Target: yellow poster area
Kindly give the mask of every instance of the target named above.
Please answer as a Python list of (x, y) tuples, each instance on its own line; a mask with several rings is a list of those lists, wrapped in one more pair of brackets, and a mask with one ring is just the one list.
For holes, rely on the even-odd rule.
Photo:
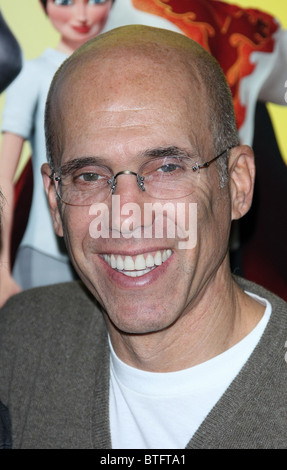
[[(21, 45), (25, 59), (30, 59), (39, 56), (46, 47), (55, 47), (58, 40), (58, 35), (46, 17), (42, 9), (38, 0), (1, 0), (0, 8), (7, 22)], [(226, 3), (236, 4), (246, 8), (256, 8), (267, 12), (275, 16), (284, 28), (287, 28), (287, 1), (285, 0), (258, 0), (225, 0)], [(280, 106), (269, 103), (268, 107), (274, 126), (278, 143), (284, 160), (287, 165), (287, 135), (286, 131), (287, 113), (287, 106)], [(26, 143), (16, 177), (17, 178), (31, 153), (29, 145)], [(0, 97), (0, 126), (1, 124), (1, 118), (5, 97), (5, 92)], [(284, 86), (287, 79), (287, 70), (282, 87), (284, 93)], [(1, 144), (1, 135), (0, 137), (0, 146)]]
[[(287, 0), (273, 0), (272, 2), (269, 0), (225, 0), (225, 3), (236, 4), (245, 8), (253, 8), (261, 10), (274, 16), (279, 22), (283, 28), (287, 29)], [(282, 106), (269, 103), (267, 105), (273, 124), (278, 144), (283, 158), (287, 165), (287, 134), (286, 130), (287, 116), (287, 101), (285, 106)], [(284, 86), (287, 81), (287, 69), (286, 71), (286, 75), (282, 84), (282, 93), (287, 93), (287, 87)], [(287, 100), (287, 94), (285, 99)]]

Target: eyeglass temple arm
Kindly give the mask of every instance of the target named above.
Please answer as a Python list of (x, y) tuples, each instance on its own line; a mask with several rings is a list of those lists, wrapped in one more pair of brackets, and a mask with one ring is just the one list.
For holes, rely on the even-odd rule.
[(55, 176), (56, 174), (55, 170), (50, 170), (52, 171), (50, 175), (49, 174), (49, 178), (55, 182), (56, 180), (57, 182), (61, 181), (61, 177), (59, 176)]
[(194, 170), (192, 171), (198, 171), (198, 173), (200, 169), (203, 169), (209, 167), (211, 163), (212, 163), (222, 156), (223, 154), (227, 152), (233, 148), (233, 146), (229, 147), (209, 161), (204, 163), (201, 165), (200, 166), (197, 162), (192, 169)]

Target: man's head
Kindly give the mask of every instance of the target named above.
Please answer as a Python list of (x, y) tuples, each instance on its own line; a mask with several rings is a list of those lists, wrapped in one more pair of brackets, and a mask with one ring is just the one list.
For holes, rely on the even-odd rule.
[[(56, 173), (55, 183), (60, 193), (66, 176), (70, 176), (68, 186), (71, 205), (57, 200), (47, 165), (43, 167), (44, 182), (49, 198), (52, 216), (57, 233), (64, 236), (73, 262), (80, 276), (106, 310), (110, 332), (146, 333), (164, 330), (184, 319), (201, 297), (209, 284), (212, 292), (228, 278), (228, 243), (231, 220), (242, 216), (249, 208), (251, 202), (254, 174), (252, 151), (247, 147), (239, 147), (230, 91), (219, 67), (213, 58), (197, 44), (186, 37), (169, 31), (139, 26), (129, 26), (105, 33), (86, 44), (64, 63), (54, 78), (47, 101), (46, 118), (47, 149), (51, 167)], [(77, 205), (80, 200), (78, 191), (102, 179), (107, 172), (118, 176), (115, 194), (121, 197), (118, 206), (112, 205), (112, 197), (95, 193), (95, 203), (100, 196), (108, 208), (108, 217), (100, 222), (108, 227), (108, 237), (92, 238), (90, 228), (97, 213), (94, 208)], [(145, 218), (145, 208), (157, 202), (161, 204), (169, 203), (173, 210), (176, 235), (170, 238), (166, 231), (161, 238), (156, 238), (154, 228), (156, 217)], [(135, 178), (143, 164), (155, 160), (159, 155), (164, 162), (152, 176), (146, 171), (144, 184), (154, 178), (161, 183), (150, 192), (140, 190), (140, 180)], [(197, 243), (185, 250), (179, 248), (179, 238), (192, 218), (190, 208), (193, 203), (197, 208)], [(129, 213), (123, 211), (124, 206), (139, 209), (132, 225), (134, 237), (130, 235)], [(174, 174), (184, 175), (179, 185), (162, 183), (162, 179), (173, 182)], [(228, 148), (233, 148), (209, 166), (203, 165)], [(220, 163), (229, 152), (228, 169), (222, 172)], [(168, 210), (162, 217), (165, 228), (168, 224)], [(153, 197), (162, 190), (165, 201)], [(151, 236), (145, 237), (147, 225), (151, 226)], [(96, 164), (97, 172), (92, 171)]]

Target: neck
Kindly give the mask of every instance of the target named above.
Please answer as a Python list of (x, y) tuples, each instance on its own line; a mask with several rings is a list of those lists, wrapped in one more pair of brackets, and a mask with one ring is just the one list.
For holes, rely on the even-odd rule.
[(71, 55), (76, 49), (82, 45), (82, 44), (66, 41), (62, 37), (56, 48), (56, 50), (57, 50), (64, 53), (68, 55)]
[(229, 283), (224, 283), (224, 289), (221, 284), (219, 291), (216, 280), (211, 281), (201, 294), (200, 301), (194, 302), (192, 306), (189, 305), (187, 309), (175, 323), (165, 330), (141, 335), (127, 334), (117, 331), (109, 325), (109, 331), (114, 349), (119, 358), (129, 365), (143, 370), (155, 372), (170, 372), (189, 368), (204, 362), (222, 353), (236, 344), (252, 331), (264, 314), (264, 307), (241, 290), (230, 277)]

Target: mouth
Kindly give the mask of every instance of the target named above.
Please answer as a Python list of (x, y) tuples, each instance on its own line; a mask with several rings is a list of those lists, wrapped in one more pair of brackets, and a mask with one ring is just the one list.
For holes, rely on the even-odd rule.
[(145, 275), (164, 263), (170, 258), (172, 254), (172, 250), (167, 249), (165, 250), (159, 250), (155, 252), (142, 253), (134, 256), (117, 254), (105, 254), (101, 255), (107, 264), (113, 269), (121, 273), (126, 276), (131, 277), (140, 277)]
[(87, 34), (90, 30), (90, 27), (85, 25), (81, 25), (83, 26), (73, 26), (73, 29), (79, 33), (83, 34)]

